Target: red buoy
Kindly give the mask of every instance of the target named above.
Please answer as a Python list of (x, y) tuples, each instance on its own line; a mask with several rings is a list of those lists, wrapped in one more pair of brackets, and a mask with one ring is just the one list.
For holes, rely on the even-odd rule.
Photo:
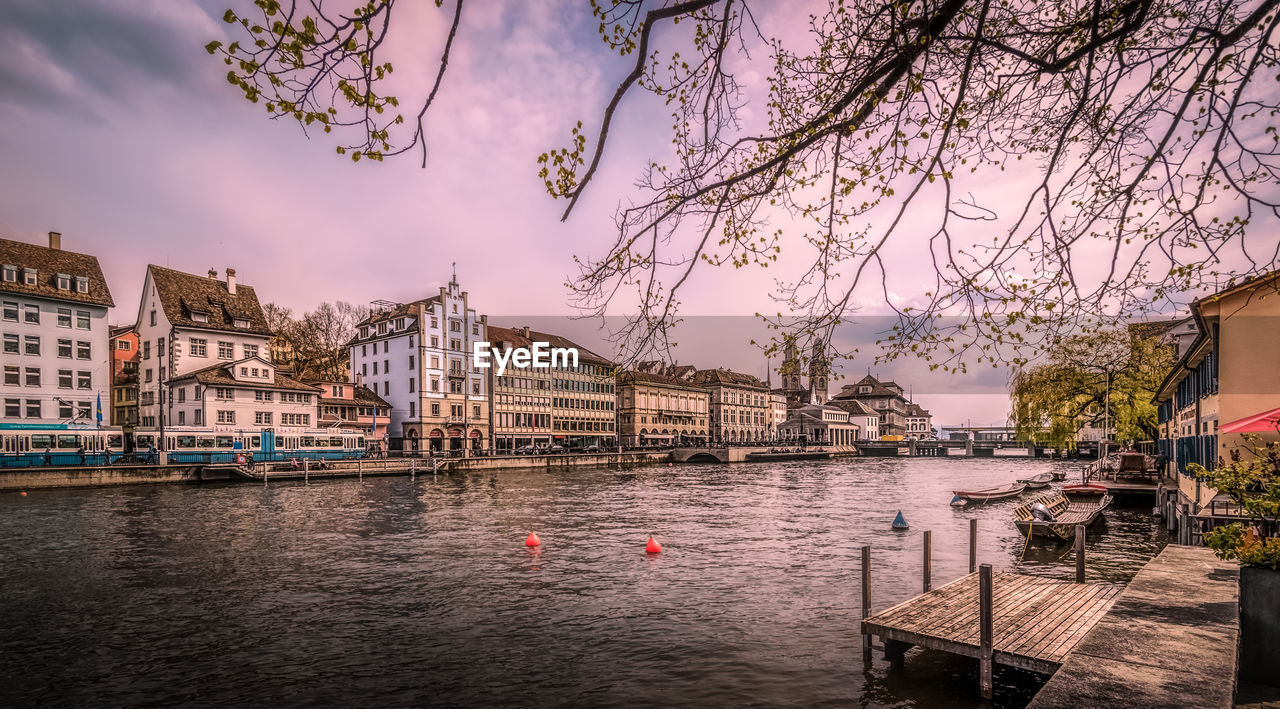
[(20, 496), (26, 496), (29, 494), (25, 491), (21, 491), (23, 492), (20, 492)]
[(535, 547), (540, 546), (540, 540), (537, 534), (533, 532), (531, 532), (526, 539), (525, 544), (528, 547)]
[(652, 554), (662, 552), (662, 546), (650, 535), (646, 547), (646, 552)]

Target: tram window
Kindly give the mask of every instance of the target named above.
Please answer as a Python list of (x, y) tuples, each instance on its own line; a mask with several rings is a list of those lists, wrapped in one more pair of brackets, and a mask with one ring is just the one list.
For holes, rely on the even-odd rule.
[(154, 436), (150, 435), (136, 435), (135, 440), (136, 446), (140, 448), (148, 448), (154, 445)]
[(51, 448), (54, 444), (54, 436), (47, 434), (31, 434), (31, 443), (33, 448)]
[(358, 448), (363, 449), (365, 446), (365, 439), (364, 437), (360, 437), (359, 439), (358, 437)]
[(315, 446), (315, 439), (309, 436), (305, 436), (301, 438), (301, 446), (308, 448)]
[(343, 440), (341, 437), (334, 437), (329, 440), (330, 447), (342, 448), (344, 447)]
[(199, 448), (213, 448), (215, 444), (215, 439), (212, 437), (199, 437), (197, 440), (197, 444)]
[(64, 435), (57, 435), (57, 447), (60, 448), (76, 449), (80, 447), (80, 435)]
[(229, 449), (233, 447), (233, 437), (229, 436), (219, 436), (214, 439), (216, 443), (215, 447), (220, 448), (225, 448)]
[(192, 435), (178, 435), (176, 438), (176, 448), (196, 448), (196, 437)]
[(106, 437), (107, 447), (115, 449), (119, 449), (123, 448), (123, 436), (120, 434), (111, 434)]
[(250, 440), (250, 448), (257, 449), (261, 447), (261, 436), (251, 436), (249, 440)]

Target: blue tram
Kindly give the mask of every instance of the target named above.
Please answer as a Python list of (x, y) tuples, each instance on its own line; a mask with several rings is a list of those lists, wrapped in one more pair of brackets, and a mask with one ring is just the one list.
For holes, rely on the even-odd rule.
[[(170, 463), (232, 463), (243, 454), (258, 462), (298, 459), (352, 459), (365, 455), (366, 445), (364, 433), (331, 429), (238, 429), (220, 430), (198, 427), (172, 427), (164, 430), (165, 445)], [(157, 458), (156, 451), (160, 448), (158, 431), (143, 431), (127, 434), (118, 428), (84, 428), (60, 424), (48, 425), (0, 423), (1, 467), (12, 467), (114, 464), (130, 454), (129, 462), (150, 462)]]

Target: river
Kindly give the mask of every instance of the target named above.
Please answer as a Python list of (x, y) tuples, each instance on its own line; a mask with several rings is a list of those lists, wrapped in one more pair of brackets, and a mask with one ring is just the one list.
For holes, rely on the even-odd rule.
[[(1069, 548), (1033, 543), (1022, 561), (1024, 542), (1010, 521), (1011, 501), (956, 512), (948, 506), (952, 488), (988, 486), (1062, 466), (1078, 481), (1080, 465), (1015, 459), (879, 459), (491, 473), (240, 485), (181, 485), (38, 491), (0, 496), (0, 706), (164, 705), (381, 706), (978, 706), (976, 662), (936, 652), (913, 652), (900, 674), (878, 658), (870, 671), (862, 670), (860, 638), (859, 546), (873, 545), (873, 604), (880, 611), (920, 590), (921, 530), (933, 530), (935, 587), (967, 572), (968, 518), (979, 518), (979, 560), (1001, 568), (1071, 579), (1075, 564)], [(1148, 509), (1117, 508), (1087, 537), (1088, 580), (1126, 581), (1167, 542)], [(1023, 706), (1045, 680), (1039, 675), (997, 667), (995, 706)], [(888, 529), (899, 508), (913, 527), (903, 534)], [(643, 551), (651, 532), (666, 548), (656, 556)], [(531, 530), (544, 542), (536, 551), (522, 545)]]

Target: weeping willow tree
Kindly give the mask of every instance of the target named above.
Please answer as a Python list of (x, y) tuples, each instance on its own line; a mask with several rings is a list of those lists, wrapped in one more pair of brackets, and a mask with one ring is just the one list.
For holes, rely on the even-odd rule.
[(1174, 360), (1173, 349), (1155, 337), (1144, 337), (1125, 329), (1110, 329), (1089, 334), (1073, 336), (1058, 342), (1044, 364), (1015, 369), (1010, 383), (1011, 415), (1020, 439), (1064, 449), (1073, 449), (1083, 428), (1090, 426), (1102, 427), (1114, 440), (1154, 440), (1157, 436), (1157, 411), (1151, 399)]
[[(663, 349), (677, 321), (682, 291), (706, 268), (785, 268), (776, 282), (777, 315), (762, 314), (770, 326), (797, 337), (801, 350), (850, 318), (860, 303), (880, 298), (897, 320), (880, 341), (884, 357), (920, 356), (936, 367), (1023, 365), (1076, 333), (1098, 331), (1147, 313), (1169, 312), (1196, 295), (1280, 266), (1280, 138), (1277, 134), (1280, 0), (828, 0), (804, 10), (746, 0), (584, 0), (583, 11), (603, 42), (601, 63), (622, 78), (594, 114), (565, 129), (567, 142), (530, 159), (552, 198), (564, 201), (567, 220), (597, 177), (609, 144), (630, 138), (617, 129), (616, 116), (643, 101), (670, 109), (670, 138), (637, 168), (635, 187), (620, 195), (611, 231), (578, 259), (568, 279), (571, 300), (586, 314), (627, 313), (627, 325), (615, 333), (621, 359)], [(243, 0), (224, 15), (232, 41), (214, 40), (205, 49), (227, 63), (227, 81), (268, 113), (333, 141), (329, 149), (367, 165), (404, 153), (426, 155), (427, 116), (441, 91), (455, 43), (468, 41), (463, 0), (438, 1), (446, 30), (435, 71), (409, 95), (388, 94), (388, 38), (402, 32), (420, 41), (401, 0)]]

